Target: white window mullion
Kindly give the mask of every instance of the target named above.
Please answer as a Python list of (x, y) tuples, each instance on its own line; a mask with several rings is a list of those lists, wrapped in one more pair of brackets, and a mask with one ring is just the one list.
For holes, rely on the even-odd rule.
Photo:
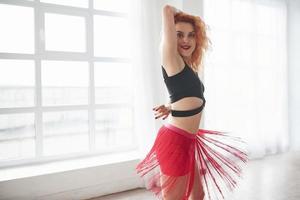
[(0, 58), (3, 59), (10, 59), (19, 60), (17, 59), (24, 60), (33, 60), (35, 58), (33, 54), (29, 54), (13, 53), (6, 53), (0, 52)]
[(1, 0), (1, 4), (17, 5), (18, 6), (26, 6), (31, 7), (35, 5), (35, 2), (20, 0)]
[(42, 118), (41, 97), (42, 94), (41, 89), (41, 76), (40, 78), (41, 70), (41, 61), (38, 59), (35, 60), (36, 68), (35, 66), (36, 72), (35, 78), (36, 82), (36, 104), (35, 119), (36, 125), (35, 123), (36, 129), (36, 152), (37, 158), (41, 157), (42, 156), (43, 148), (43, 131), (42, 126), (43, 122)]
[(41, 50), (43, 47), (44, 42), (42, 33), (41, 33), (43, 25), (43, 15), (40, 11), (38, 4), (37, 3), (34, 10), (35, 30), (35, 55), (36, 53), (35, 62), (35, 91), (36, 89), (35, 96), (35, 104), (36, 108), (35, 115), (36, 137), (36, 153), (37, 159), (41, 158), (43, 154), (43, 130), (42, 126), (43, 122), (42, 117), (42, 92), (41, 71)]
[(94, 63), (93, 59), (94, 55), (93, 34), (93, 16), (92, 12), (93, 8), (93, 0), (89, 0), (89, 14), (87, 15), (86, 26), (86, 30), (87, 52), (89, 59), (89, 107), (88, 111), (89, 123), (89, 144), (90, 150), (91, 152), (95, 151), (95, 92), (94, 71)]

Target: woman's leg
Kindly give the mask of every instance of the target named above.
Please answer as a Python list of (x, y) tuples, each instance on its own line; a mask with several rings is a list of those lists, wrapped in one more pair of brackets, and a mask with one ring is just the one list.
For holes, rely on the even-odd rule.
[(161, 183), (162, 185), (167, 182), (167, 183), (171, 181), (176, 181), (172, 184), (171, 188), (165, 187), (162, 192), (163, 200), (182, 200), (186, 191), (187, 181), (188, 180), (187, 176), (173, 177), (162, 175), (161, 178)]
[(204, 192), (203, 187), (201, 180), (201, 176), (200, 178), (198, 167), (197, 169), (197, 165), (195, 162), (195, 169), (194, 182), (190, 197), (189, 196), (189, 200), (203, 200), (204, 198), (204, 194), (205, 196)]

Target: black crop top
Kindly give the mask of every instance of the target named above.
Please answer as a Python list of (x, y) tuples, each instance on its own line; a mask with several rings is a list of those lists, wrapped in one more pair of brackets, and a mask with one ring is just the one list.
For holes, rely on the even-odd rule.
[(184, 69), (178, 73), (169, 77), (166, 72), (162, 65), (162, 67), (163, 77), (170, 96), (171, 103), (173, 103), (185, 97), (198, 97), (202, 99), (203, 100), (203, 104), (199, 107), (195, 109), (189, 110), (171, 110), (172, 117), (173, 116), (180, 117), (191, 116), (196, 114), (202, 111), (205, 105), (206, 100), (205, 99), (203, 94), (204, 92), (204, 86), (200, 79), (199, 78), (197, 73), (195, 72), (185, 63)]

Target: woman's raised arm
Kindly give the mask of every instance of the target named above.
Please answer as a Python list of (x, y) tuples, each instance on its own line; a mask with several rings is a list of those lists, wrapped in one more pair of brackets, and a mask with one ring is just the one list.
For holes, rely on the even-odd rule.
[(169, 5), (165, 5), (163, 9), (163, 22), (162, 20), (163, 25), (163, 29), (162, 50), (162, 63), (166, 70), (169, 71), (178, 70), (182, 65), (183, 61), (180, 60), (181, 58), (178, 52), (177, 47), (177, 35), (175, 27), (175, 22), (174, 17), (177, 12), (180, 12), (176, 8)]

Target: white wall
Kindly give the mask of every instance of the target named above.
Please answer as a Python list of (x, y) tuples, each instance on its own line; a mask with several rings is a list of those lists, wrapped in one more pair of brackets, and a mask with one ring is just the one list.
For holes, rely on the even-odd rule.
[(300, 0), (289, 0), (288, 5), (288, 39), (287, 37), (288, 43), (288, 85), (289, 89), (288, 93), (289, 97), (289, 130), (292, 140), (290, 141), (292, 150), (300, 150), (300, 36)]

